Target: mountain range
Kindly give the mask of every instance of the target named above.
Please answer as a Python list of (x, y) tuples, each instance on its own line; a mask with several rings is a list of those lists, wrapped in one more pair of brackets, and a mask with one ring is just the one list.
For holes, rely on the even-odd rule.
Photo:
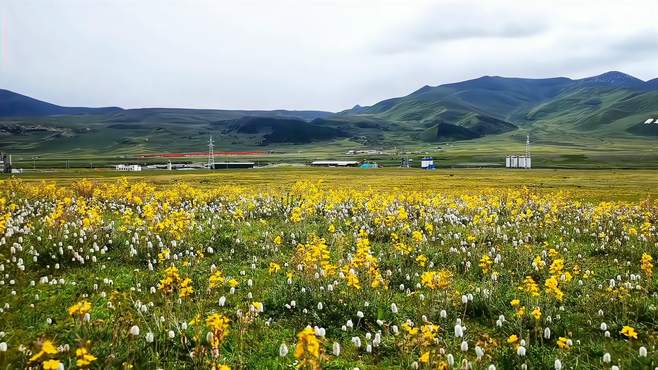
[(276, 147), (294, 144), (348, 147), (418, 146), (467, 140), (480, 140), (491, 137), (510, 138), (529, 132), (540, 141), (556, 143), (573, 143), (574, 138), (622, 138), (626, 140), (654, 138), (658, 136), (658, 124), (644, 124), (648, 118), (658, 118), (658, 79), (643, 81), (627, 74), (614, 71), (583, 79), (555, 78), (533, 79), (486, 76), (466, 81), (435, 86), (425, 86), (405, 96), (388, 99), (367, 107), (357, 106), (340, 112), (275, 110), (267, 111), (161, 108), (124, 109), (117, 107), (88, 108), (84, 107), (63, 107), (5, 90), (0, 90), (0, 150), (23, 152), (83, 152), (95, 151), (125, 153), (164, 151), (197, 151), (204, 147), (209, 135), (213, 135), (224, 149)]

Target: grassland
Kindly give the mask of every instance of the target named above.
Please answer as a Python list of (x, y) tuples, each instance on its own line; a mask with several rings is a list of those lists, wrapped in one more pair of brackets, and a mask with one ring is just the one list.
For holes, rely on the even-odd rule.
[(357, 169), (281, 167), (243, 170), (191, 171), (187, 172), (149, 171), (134, 173), (119, 172), (105, 169), (75, 169), (25, 173), (17, 177), (26, 182), (53, 181), (59, 185), (68, 185), (83, 178), (99, 182), (107, 183), (125, 177), (133, 181), (145, 181), (160, 186), (170, 186), (183, 182), (205, 189), (228, 185), (259, 189), (284, 191), (301, 179), (320, 181), (329, 187), (343, 189), (357, 188), (391, 192), (397, 191), (450, 192), (476, 192), (484, 187), (502, 190), (527, 188), (544, 192), (569, 192), (580, 198), (599, 200), (641, 200), (658, 198), (658, 172), (651, 170), (602, 170), (550, 169), (519, 170), (482, 168), (478, 169), (458, 168), (429, 171), (395, 168), (369, 169)]
[(658, 240), (658, 172), (647, 170), (538, 170), (452, 169), (448, 170), (267, 168), (247, 170), (125, 173), (84, 169), (27, 173), (19, 177), (0, 176), (0, 368), (161, 369), (320, 369), (440, 368), (445, 369), (611, 369), (654, 369), (658, 364), (658, 285), (654, 265)]

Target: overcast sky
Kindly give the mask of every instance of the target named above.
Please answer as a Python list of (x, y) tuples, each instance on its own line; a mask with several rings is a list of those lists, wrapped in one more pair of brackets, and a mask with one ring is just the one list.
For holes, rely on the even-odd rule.
[(359, 104), (369, 105), (386, 98), (404, 95), (425, 85), (436, 85), (489, 75), (524, 77), (584, 77), (616, 69), (646, 80), (658, 77), (658, 0), (614, 1), (599, 0), (499, 1), (324, 0), (266, 0), (262, 1), (176, 0), (0, 0), (0, 87), (61, 105), (77, 106), (176, 107), (243, 109), (317, 109), (337, 111)]

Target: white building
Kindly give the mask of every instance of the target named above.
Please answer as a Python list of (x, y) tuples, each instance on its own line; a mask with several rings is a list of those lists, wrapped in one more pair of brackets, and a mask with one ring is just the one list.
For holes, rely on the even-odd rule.
[(434, 162), (432, 157), (423, 157), (421, 160), (421, 169), (435, 169), (435, 167)]
[(531, 157), (523, 155), (512, 155), (510, 156), (506, 156), (505, 163), (505, 168), (522, 168), (531, 169)]
[(355, 161), (338, 161), (327, 160), (323, 161), (314, 161), (310, 164), (313, 166), (330, 167), (354, 167), (358, 166), (359, 162)]
[(142, 171), (142, 166), (140, 165), (132, 164), (134, 165), (130, 165), (118, 164), (120, 165), (116, 165), (116, 170), (119, 171), (124, 171), (137, 172)]

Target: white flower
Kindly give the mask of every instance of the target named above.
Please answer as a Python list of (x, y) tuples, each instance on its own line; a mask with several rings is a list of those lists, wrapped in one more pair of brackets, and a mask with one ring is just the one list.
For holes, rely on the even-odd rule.
[(398, 312), (398, 308), (396, 304), (394, 303), (392, 303), (391, 306), (391, 310), (393, 314), (397, 314)]
[(169, 330), (168, 332), (168, 336), (171, 340), (172, 339), (175, 337), (175, 332), (173, 330)]
[(6, 352), (8, 348), (8, 346), (6, 342), (1, 342), (0, 345), (0, 352)]
[(468, 297), (466, 295), (462, 295), (461, 299), (463, 304), (467, 304), (468, 302)]
[(482, 358), (484, 355), (484, 351), (480, 346), (476, 346), (475, 348), (475, 352), (478, 359), (478, 360)]
[(619, 370), (619, 367), (617, 365), (613, 365), (611, 368), (611, 370)]
[(492, 364), (490, 366), (489, 364), (488, 370), (496, 370), (496, 366)]
[(446, 310), (441, 310), (440, 313), (440, 317), (444, 319), (447, 318), (447, 314)]
[(562, 366), (562, 364), (560, 360), (558, 359), (556, 359), (554, 363), (554, 366), (555, 370), (561, 370)]
[(347, 327), (351, 329), (352, 327), (353, 329), (353, 323), (351, 319), (349, 319), (346, 324)]
[(219, 302), (218, 302), (220, 307), (223, 307), (225, 305), (226, 301), (226, 297), (224, 296), (223, 296), (219, 298)]
[(608, 329), (607, 324), (604, 322), (603, 321), (600, 325), (600, 330), (603, 331), (607, 331)]
[(323, 308), (323, 304), (322, 302), (318, 302), (317, 307), (318, 310), (322, 310)]
[(140, 332), (140, 330), (138, 326), (136, 325), (134, 325), (130, 328), (129, 333), (134, 336), (139, 336)]
[(279, 348), (279, 356), (282, 357), (288, 356), (287, 355), (289, 351), (287, 345), (284, 343), (282, 343)]
[(546, 339), (550, 339), (551, 335), (551, 331), (550, 328), (546, 327), (544, 330), (544, 338)]
[(464, 352), (468, 351), (468, 343), (466, 341), (462, 341), (460, 348), (462, 349), (460, 350)]
[(454, 333), (455, 337), (463, 337), (463, 329), (461, 325), (460, 324), (456, 324), (454, 328)]
[(642, 357), (647, 357), (647, 351), (646, 347), (643, 346), (639, 348), (639, 356)]
[(602, 362), (603, 361), (605, 363), (610, 363), (611, 361), (611, 357), (610, 353), (605, 353), (603, 356)]
[(360, 337), (352, 337), (351, 340), (354, 345), (358, 348), (361, 347), (361, 342)]
[(454, 366), (454, 356), (452, 354), (448, 354), (447, 357), (447, 361), (449, 366), (452, 367)]
[(519, 346), (517, 349), (517, 355), (520, 356), (525, 356), (526, 354), (526, 348), (522, 346)]
[(340, 354), (341, 348), (340, 343), (336, 342), (334, 342), (332, 348), (332, 352), (334, 356), (338, 357)]
[(154, 340), (154, 334), (152, 332), (148, 332), (146, 335), (146, 340), (148, 343), (152, 343)]
[(357, 313), (357, 317), (362, 318), (364, 317), (364, 313), (362, 311), (358, 311)]

